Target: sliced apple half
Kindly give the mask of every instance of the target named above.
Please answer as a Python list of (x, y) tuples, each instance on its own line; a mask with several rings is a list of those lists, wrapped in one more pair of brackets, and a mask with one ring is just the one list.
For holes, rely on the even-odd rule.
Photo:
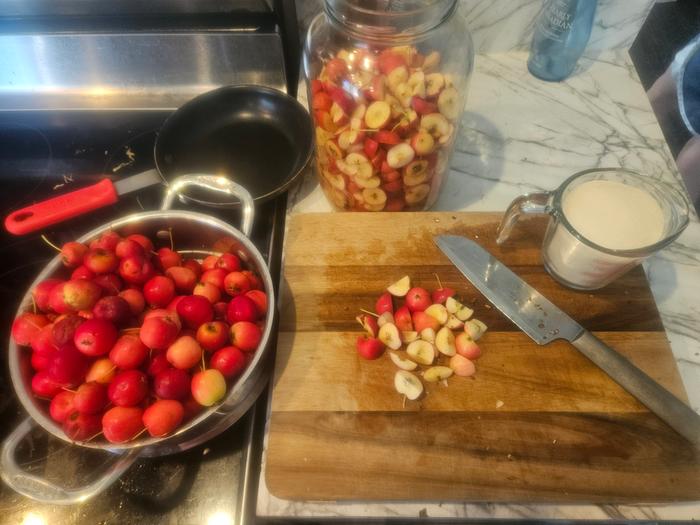
[(399, 143), (387, 151), (387, 163), (391, 168), (396, 169), (404, 167), (414, 159), (415, 155), (413, 148), (407, 143)]
[(460, 99), (459, 92), (454, 87), (450, 87), (443, 90), (440, 94), (437, 101), (439, 111), (447, 118), (450, 120), (456, 119), (460, 113), (460, 106), (459, 108)]
[(420, 127), (424, 129), (433, 136), (440, 137), (447, 134), (449, 131), (449, 121), (440, 113), (431, 113), (421, 117)]
[(400, 348), (402, 344), (399, 332), (397, 328), (393, 323), (387, 323), (380, 326), (378, 334), (378, 338), (384, 345), (393, 350), (396, 350)]
[(405, 199), (407, 204), (412, 205), (417, 204), (421, 202), (426, 199), (430, 192), (430, 186), (427, 184), (422, 184), (415, 186), (406, 188), (405, 193)]
[(391, 323), (389, 324), (394, 324), (394, 318), (392, 313), (387, 311), (379, 315), (377, 319), (377, 324), (380, 328), (381, 327), (386, 324)]
[(447, 310), (445, 306), (441, 304), (433, 304), (426, 308), (425, 313), (429, 315), (438, 321), (442, 326), (447, 322), (449, 315)]
[(406, 352), (413, 361), (423, 365), (431, 365), (435, 358), (435, 350), (432, 344), (423, 340), (417, 340), (407, 345)]
[(411, 286), (410, 277), (407, 275), (393, 283), (387, 287), (387, 291), (392, 295), (396, 297), (404, 297), (407, 293)]
[(450, 329), (444, 326), (437, 332), (435, 340), (435, 345), (438, 351), (444, 355), (448, 356), (452, 356), (456, 354), (455, 337)]
[(420, 397), (423, 392), (423, 386), (419, 378), (414, 375), (410, 372), (405, 370), (401, 370), (396, 372), (394, 380), (394, 385), (397, 392), (406, 396), (407, 399), (411, 400), (415, 400)]
[(412, 331), (401, 331), (401, 339), (403, 343), (407, 344), (412, 342), (418, 340), (419, 336), (418, 331), (414, 331), (410, 330)]
[(426, 341), (432, 344), (433, 343), (435, 342), (436, 334), (435, 330), (430, 327), (428, 327), (421, 330), (419, 335), (421, 340)]
[(464, 377), (468, 377), (473, 375), (476, 370), (474, 363), (470, 360), (466, 358), (459, 354), (450, 357), (449, 366), (454, 371), (456, 375)]
[(445, 326), (453, 330), (461, 330), (464, 326), (464, 322), (458, 319), (454, 314), (450, 314), (448, 318), (448, 320)]
[(460, 305), (460, 307), (455, 314), (456, 317), (460, 320), (465, 322), (469, 319), (470, 319), (473, 314), (473, 309), (470, 308), (464, 305)]
[(368, 106), (364, 116), (365, 123), (369, 129), (380, 129), (387, 125), (391, 117), (391, 106), (386, 101), (375, 101)]
[(437, 96), (443, 88), (445, 84), (444, 77), (441, 73), (432, 73), (425, 76), (426, 86), (426, 96), (431, 98)]
[(414, 362), (410, 360), (401, 358), (397, 354), (393, 352), (389, 352), (390, 358), (395, 365), (402, 370), (411, 371), (416, 369), (418, 365)]
[(425, 130), (420, 130), (411, 137), (410, 145), (414, 148), (416, 155), (427, 155), (431, 153), (435, 145), (435, 140), (432, 135)]
[(454, 372), (451, 368), (444, 366), (435, 366), (428, 369), (423, 373), (423, 377), (426, 381), (431, 382), (438, 382), (446, 379), (452, 376)]
[(403, 170), (403, 181), (406, 186), (416, 186), (427, 181), (428, 177), (428, 161), (424, 160), (414, 160), (405, 166)]
[(481, 321), (477, 319), (471, 319), (465, 323), (464, 327), (464, 331), (475, 341), (479, 339), (487, 330), (487, 326)]

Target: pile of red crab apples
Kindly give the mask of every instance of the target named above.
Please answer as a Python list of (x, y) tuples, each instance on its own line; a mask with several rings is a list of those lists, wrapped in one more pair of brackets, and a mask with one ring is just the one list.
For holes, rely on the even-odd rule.
[(449, 161), (449, 154), (463, 103), (453, 75), (441, 69), (441, 55), (436, 50), (423, 55), (414, 46), (400, 46), (374, 51), (363, 49), (341, 50), (325, 62), (319, 75), (310, 82), (311, 103), (315, 124), (318, 172), (324, 192), (336, 208), (343, 210), (382, 211), (420, 210), (430, 206), (436, 198)]
[(85, 441), (97, 438), (101, 433), (110, 443), (124, 443), (135, 439), (145, 432), (156, 438), (168, 435), (199, 412), (223, 399), (227, 391), (248, 366), (261, 341), (267, 309), (267, 297), (259, 276), (245, 267), (240, 258), (231, 253), (206, 257), (201, 263), (165, 246), (155, 251), (151, 239), (137, 233), (124, 238), (110, 230), (88, 245), (69, 241), (60, 250), (65, 270), (55, 277), (40, 282), (32, 291), (33, 307), (16, 318), (12, 327), (12, 336), (16, 344), (26, 347), (34, 373), (31, 379), (31, 388), (35, 396), (47, 401), (49, 414), (72, 440)]
[[(472, 317), (473, 310), (455, 299), (455, 290), (442, 286), (431, 293), (420, 287), (411, 287), (410, 279), (407, 275), (389, 286), (376, 302), (375, 309), (376, 314), (364, 313), (356, 317), (367, 333), (357, 338), (356, 346), (359, 356), (370, 360), (380, 358), (388, 347), (391, 361), (401, 370), (396, 372), (394, 379), (395, 389), (409, 400), (416, 400), (424, 393), (424, 387), (417, 373), (421, 373), (423, 380), (431, 383), (445, 381), (453, 375), (467, 377), (474, 375), (476, 370), (474, 362), (482, 353), (476, 341), (488, 330), (484, 323)], [(394, 301), (402, 298), (404, 303), (395, 308)], [(402, 348), (405, 352), (397, 353)]]

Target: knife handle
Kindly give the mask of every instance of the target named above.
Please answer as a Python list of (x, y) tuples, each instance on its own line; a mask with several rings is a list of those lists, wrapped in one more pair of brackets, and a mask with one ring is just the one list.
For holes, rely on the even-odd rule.
[(696, 446), (700, 448), (700, 417), (696, 412), (635, 366), (630, 361), (589, 332), (585, 331), (571, 343), (584, 355), (598, 366), (620, 385), (665, 422)]
[(8, 215), (5, 220), (5, 229), (15, 235), (25, 235), (66, 220), (114, 203), (118, 202), (118, 195), (114, 186), (109, 179), (103, 179), (98, 183), (36, 203), (15, 211)]

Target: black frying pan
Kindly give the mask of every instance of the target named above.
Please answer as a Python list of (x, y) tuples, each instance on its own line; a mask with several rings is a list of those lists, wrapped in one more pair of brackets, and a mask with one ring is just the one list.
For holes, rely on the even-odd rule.
[[(257, 202), (267, 200), (287, 190), (304, 168), (312, 152), (313, 128), (309, 114), (299, 102), (280, 91), (260, 86), (227, 86), (200, 95), (183, 105), (166, 120), (158, 134), (154, 149), (155, 169), (125, 178), (115, 183), (105, 179), (93, 185), (40, 202), (11, 213), (5, 220), (6, 230), (18, 235), (30, 233), (116, 202), (119, 195), (139, 190), (157, 183), (163, 183), (185, 174), (210, 174), (226, 176), (245, 187)], [(213, 206), (229, 206), (234, 203), (214, 195), (188, 190), (182, 199)]]

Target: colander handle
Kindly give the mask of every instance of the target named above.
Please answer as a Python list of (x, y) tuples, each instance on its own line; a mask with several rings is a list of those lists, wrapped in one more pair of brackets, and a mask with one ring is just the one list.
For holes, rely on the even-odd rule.
[(169, 183), (163, 202), (161, 206), (161, 210), (167, 210), (171, 208), (175, 197), (185, 189), (194, 186), (216, 192), (221, 193), (238, 198), (241, 202), (242, 210), (242, 216), (240, 229), (246, 237), (250, 237), (254, 219), (254, 202), (252, 197), (248, 191), (242, 186), (225, 177), (210, 175), (196, 175), (192, 174), (179, 177)]
[(120, 478), (138, 457), (138, 451), (134, 450), (122, 455), (115, 455), (116, 459), (108, 463), (102, 471), (97, 473), (96, 479), (89, 484), (79, 488), (71, 489), (64, 488), (54, 484), (43, 478), (32, 475), (23, 470), (16, 461), (16, 449), (26, 436), (36, 426), (31, 418), (27, 418), (7, 437), (2, 446), (0, 461), (2, 468), (0, 475), (5, 483), (17, 492), (36, 501), (61, 505), (69, 505), (83, 502), (103, 491)]

